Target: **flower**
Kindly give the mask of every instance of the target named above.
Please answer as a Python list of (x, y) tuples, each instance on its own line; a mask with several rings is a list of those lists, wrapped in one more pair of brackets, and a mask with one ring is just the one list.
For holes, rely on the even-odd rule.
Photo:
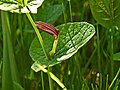
[(57, 30), (53, 25), (40, 21), (39, 21), (35, 22), (35, 23), (37, 27), (37, 28), (50, 34), (56, 37), (54, 38), (57, 39), (58, 38), (59, 30)]

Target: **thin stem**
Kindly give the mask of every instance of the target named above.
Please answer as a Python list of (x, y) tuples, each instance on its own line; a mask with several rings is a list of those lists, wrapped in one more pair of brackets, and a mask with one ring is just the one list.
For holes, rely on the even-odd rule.
[[(38, 38), (43, 50), (46, 57), (46, 59), (47, 57), (49, 61), (51, 59), (51, 55), (50, 57), (49, 55), (46, 51), (45, 49), (43, 40), (41, 34), (40, 35), (39, 31), (35, 25), (35, 24), (32, 18), (29, 13), (26, 13), (27, 16), (33, 27), (36, 33)], [(50, 89), (51, 90), (53, 90), (52, 80), (48, 74), (49, 81)], [(50, 70), (49, 68), (47, 69), (51, 71), (52, 67)], [(55, 42), (55, 44), (56, 44), (56, 43)], [(56, 48), (55, 47), (55, 49), (56, 49)]]
[[(49, 74), (48, 73), (49, 83), (50, 90), (53, 90), (53, 83), (51, 78)], [(51, 72), (52, 72), (52, 67), (48, 67), (48, 71)]]
[(71, 21), (72, 22), (73, 22), (72, 13), (71, 4), (70, 0), (68, 0), (69, 4), (70, 15)]
[(20, 32), (21, 37), (21, 41), (22, 49), (24, 45), (23, 38), (22, 25), (21, 14), (19, 14), (18, 17), (18, 21)]
[(77, 57), (79, 56), (76, 56), (80, 53), (77, 53), (74, 57), (74, 58), (76, 65), (75, 64), (79, 77), (80, 75), (79, 82), (83, 81), (82, 80), (82, 76), (81, 78), (82, 75), (81, 70), (80, 71), (81, 64), (79, 63), (79, 59)]
[(100, 77), (99, 75), (100, 79), (100, 82), (99, 80), (100, 86), (99, 90), (100, 89), (101, 90), (102, 88), (102, 82), (101, 84), (102, 80), (101, 82), (102, 78), (101, 71), (101, 67), (100, 54), (100, 42), (99, 35), (98, 24), (97, 27), (97, 48), (98, 60), (98, 68)]
[(27, 0), (24, 0), (24, 5), (27, 6)]
[(106, 81), (106, 89), (104, 90), (107, 90), (108, 86), (108, 76), (107, 74)]
[(110, 42), (111, 47), (110, 51), (111, 49), (110, 54), (111, 54), (110, 59), (111, 63), (110, 64), (111, 69), (110, 76), (110, 80), (112, 80), (114, 75), (114, 67), (113, 54), (113, 29), (110, 29), (110, 38), (111, 44)]
[(93, 83), (91, 84), (92, 90), (94, 90), (94, 88)]
[(34, 74), (33, 70), (30, 70), (30, 74), (29, 78), (31, 81), (34, 77)]
[(42, 90), (44, 90), (44, 83), (43, 72), (41, 70), (41, 74), (42, 84)]
[(120, 72), (120, 67), (115, 77), (112, 81), (110, 85), (108, 90), (110, 90), (112, 86), (117, 78)]
[[(66, 12), (65, 14), (65, 9), (63, 12), (64, 20), (65, 24), (66, 23), (67, 17)], [(64, 6), (63, 2), (62, 5), (63, 6)]]
[(44, 68), (44, 67), (39, 64), (36, 64), (37, 66), (38, 67), (44, 72), (48, 74), (51, 78), (52, 79), (64, 90), (68, 90), (67, 89), (61, 81), (51, 72), (48, 72), (50, 71)]
[(90, 57), (84, 68), (82, 72), (82, 74), (83, 76), (86, 71), (92, 60), (94, 55), (95, 55), (96, 49), (98, 48), (95, 48)]
[(98, 25), (97, 26), (97, 48), (98, 60), (98, 65), (99, 73), (101, 73), (101, 67), (100, 54), (100, 41), (99, 36)]
[(41, 34), (40, 35), (39, 31), (36, 26), (32, 18), (29, 13), (26, 13), (27, 16), (34, 29), (36, 33), (40, 43), (46, 57), (47, 58), (49, 59), (49, 55), (45, 49), (43, 40)]

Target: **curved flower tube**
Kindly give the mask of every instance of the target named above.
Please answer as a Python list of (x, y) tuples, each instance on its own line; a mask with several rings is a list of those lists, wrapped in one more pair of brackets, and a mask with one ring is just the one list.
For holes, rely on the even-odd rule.
[(53, 25), (40, 21), (39, 21), (35, 22), (35, 23), (37, 27), (37, 28), (50, 34), (56, 37), (54, 38), (57, 39), (58, 38), (59, 30), (57, 30)]

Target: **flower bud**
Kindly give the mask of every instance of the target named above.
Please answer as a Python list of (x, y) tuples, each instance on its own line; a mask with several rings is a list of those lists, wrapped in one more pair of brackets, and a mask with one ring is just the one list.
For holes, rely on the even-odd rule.
[(57, 30), (53, 25), (40, 21), (39, 21), (35, 22), (35, 23), (37, 27), (37, 28), (50, 34), (56, 37), (54, 38), (57, 39), (58, 38), (59, 30)]

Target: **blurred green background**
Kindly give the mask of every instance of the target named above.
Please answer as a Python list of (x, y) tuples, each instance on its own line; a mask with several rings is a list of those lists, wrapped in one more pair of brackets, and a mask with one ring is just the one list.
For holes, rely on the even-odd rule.
[[(96, 33), (92, 39), (86, 44), (72, 57), (68, 60), (65, 61), (60, 64), (54, 66), (52, 71), (63, 83), (67, 88), (69, 90), (100, 90), (98, 89), (105, 90), (109, 90), (105, 88), (107, 88), (110, 86), (117, 73), (120, 66), (120, 61), (119, 55), (114, 54), (120, 52), (120, 30), (118, 29), (119, 30), (114, 29), (112, 32), (113, 38), (113, 51), (114, 55), (113, 59), (114, 61), (113, 65), (114, 69), (113, 77), (111, 79), (111, 60), (110, 62), (111, 56), (111, 35), (110, 37), (111, 32), (110, 29), (106, 28), (99, 24), (97, 22), (94, 18), (91, 12), (90, 8), (90, 4), (89, 0), (69, 0), (56, 0), (45, 0), (42, 5), (38, 10), (38, 14), (32, 14), (34, 21), (41, 21), (39, 20), (53, 24), (55, 26), (62, 24), (66, 22), (88, 22), (94, 25), (96, 29)], [(33, 28), (30, 23), (25, 14), (19, 14), (13, 13), (15, 14), (8, 12), (9, 18), (9, 25), (11, 29), (10, 33), (11, 35), (11, 40), (16, 63), (18, 71), (18, 75), (20, 83), (20, 86), (24, 88), (26, 90), (42, 90), (41, 72), (35, 73), (31, 68), (31, 64), (32, 66), (33, 62), (29, 54), (29, 49), (32, 41), (35, 37), (36, 35)], [(0, 23), (0, 89), (2, 89), (2, 75), (3, 63), (2, 65), (3, 59), (3, 35), (2, 26)], [(119, 90), (120, 88), (120, 77), (119, 74), (117, 78), (114, 82), (111, 90)], [(49, 88), (48, 77), (46, 73), (44, 73), (44, 84), (45, 90), (49, 90)], [(54, 90), (61, 90), (61, 88), (54, 82), (53, 81)], [(0, 10), (0, 17), (1, 17), (2, 10), (1, 12)], [(101, 72), (101, 74), (99, 73), (99, 69), (102, 71)], [(99, 65), (102, 66), (99, 68), (99, 67)], [(100, 74), (101, 76), (101, 81), (100, 78)], [(71, 11), (70, 13), (70, 9), (71, 7)], [(0, 20), (1, 21), (2, 17)], [(100, 63), (99, 61), (100, 58)]]

